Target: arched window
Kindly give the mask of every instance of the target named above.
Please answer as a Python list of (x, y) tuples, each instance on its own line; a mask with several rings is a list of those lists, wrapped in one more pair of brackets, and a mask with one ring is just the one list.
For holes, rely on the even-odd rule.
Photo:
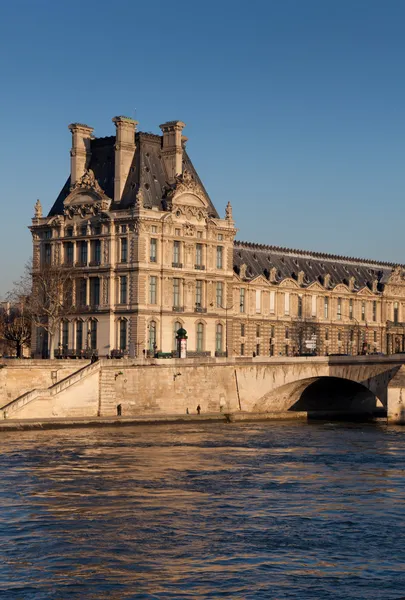
[(76, 350), (82, 350), (83, 348), (83, 322), (79, 319), (76, 323)]
[(127, 326), (128, 324), (126, 319), (121, 319), (119, 322), (119, 349), (124, 352), (127, 348)]
[(198, 352), (202, 352), (204, 348), (204, 327), (203, 323), (199, 323), (197, 324), (196, 333), (196, 351)]
[(97, 349), (97, 321), (93, 318), (90, 322), (90, 347), (93, 351)]
[(174, 324), (173, 337), (173, 350), (177, 350), (177, 332), (182, 326), (182, 324), (178, 321), (177, 320)]
[(151, 321), (149, 325), (149, 344), (148, 342), (149, 348), (150, 353), (154, 353), (156, 349), (156, 323), (155, 321)]
[(223, 346), (223, 328), (222, 324), (218, 323), (216, 326), (216, 342), (215, 349), (216, 347), (216, 352), (222, 352)]

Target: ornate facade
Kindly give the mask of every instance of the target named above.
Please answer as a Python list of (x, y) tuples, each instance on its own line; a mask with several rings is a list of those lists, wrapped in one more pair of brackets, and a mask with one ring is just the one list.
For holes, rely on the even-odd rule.
[[(102, 356), (127, 354), (131, 357), (176, 351), (176, 332), (183, 327), (188, 333), (188, 355), (235, 356), (388, 352), (405, 351), (405, 272), (402, 266), (376, 261), (350, 258), (235, 241), (236, 230), (230, 203), (225, 207), (224, 219), (219, 216), (185, 149), (184, 123), (177, 121), (161, 124), (162, 135), (136, 132), (136, 121), (117, 116), (114, 120), (116, 136), (95, 138), (91, 127), (76, 123), (69, 126), (72, 135), (71, 174), (47, 216), (43, 216), (41, 203), (37, 201), (32, 225), (34, 273), (49, 264), (71, 269), (74, 274), (73, 309), (61, 322), (55, 345), (61, 354), (74, 357), (91, 350)], [(47, 354), (47, 336), (39, 329), (33, 337), (32, 353), (37, 356)]]

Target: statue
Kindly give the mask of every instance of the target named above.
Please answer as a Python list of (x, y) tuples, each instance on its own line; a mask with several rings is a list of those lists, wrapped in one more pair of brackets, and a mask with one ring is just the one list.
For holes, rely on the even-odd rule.
[(225, 219), (228, 220), (232, 220), (233, 218), (232, 211), (232, 207), (230, 201), (228, 201), (225, 211)]
[(140, 188), (137, 193), (136, 196), (135, 204), (135, 208), (143, 208), (144, 200), (144, 193), (142, 189)]
[(41, 218), (42, 216), (42, 207), (41, 203), (39, 199), (37, 199), (34, 209), (35, 213), (35, 218)]

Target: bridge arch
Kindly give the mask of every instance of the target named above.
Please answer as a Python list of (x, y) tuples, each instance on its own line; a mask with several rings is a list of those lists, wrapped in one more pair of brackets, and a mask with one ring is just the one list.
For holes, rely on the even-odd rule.
[(382, 404), (373, 391), (363, 384), (346, 378), (331, 376), (315, 376), (282, 385), (270, 391), (257, 400), (253, 408), (253, 412), (296, 411), (305, 411), (316, 416), (316, 412), (373, 414), (382, 409)]

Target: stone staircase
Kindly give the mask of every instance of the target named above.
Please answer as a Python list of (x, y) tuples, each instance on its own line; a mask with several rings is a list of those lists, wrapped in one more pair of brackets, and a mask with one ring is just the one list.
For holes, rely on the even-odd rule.
[(34, 389), (22, 395), (3, 406), (1, 410), (3, 419), (9, 419), (18, 418), (17, 415), (24, 407), (36, 400), (50, 400), (66, 391), (72, 386), (81, 382), (86, 378), (100, 371), (101, 363), (98, 361), (94, 363), (84, 366), (72, 374), (54, 384), (48, 388), (38, 389)]

